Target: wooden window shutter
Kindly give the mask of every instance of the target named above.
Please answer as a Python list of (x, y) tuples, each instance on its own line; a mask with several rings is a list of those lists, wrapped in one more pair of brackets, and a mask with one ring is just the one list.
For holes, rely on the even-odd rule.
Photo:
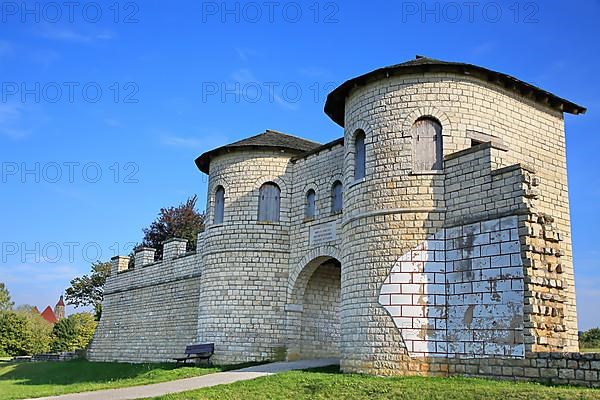
[(280, 218), (280, 189), (275, 183), (266, 183), (260, 188), (259, 197), (259, 221), (268, 222), (278, 222)]
[(412, 128), (413, 152), (412, 151), (413, 163), (413, 171), (424, 171), (438, 170), (442, 169), (442, 128), (439, 123), (431, 119), (421, 119), (416, 121)]

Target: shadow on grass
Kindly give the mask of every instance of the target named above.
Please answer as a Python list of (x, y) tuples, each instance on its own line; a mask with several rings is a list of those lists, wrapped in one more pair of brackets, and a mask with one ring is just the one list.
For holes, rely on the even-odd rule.
[(17, 380), (20, 384), (35, 385), (44, 385), (48, 384), (59, 385), (65, 385), (83, 383), (104, 383), (126, 379), (136, 379), (143, 375), (149, 377), (164, 371), (176, 369), (174, 365), (168, 364), (137, 364), (115, 363), (93, 363), (82, 360), (72, 360), (74, 361), (58, 362), (13, 363), (1, 365), (7, 371), (0, 374), (0, 380)]
[(313, 368), (302, 370), (303, 372), (314, 373), (338, 374), (342, 374), (341, 370), (339, 365), (331, 365), (329, 366)]
[(10, 381), (22, 385), (63, 385), (86, 384), (100, 384), (126, 380), (141, 380), (150, 382), (157, 378), (164, 378), (167, 374), (169, 379), (160, 379), (161, 381), (185, 378), (200, 375), (198, 370), (206, 370), (206, 373), (224, 371), (260, 365), (265, 363), (247, 363), (235, 365), (221, 366), (209, 364), (190, 364), (178, 367), (173, 363), (132, 364), (127, 363), (91, 362), (84, 360), (73, 360), (64, 362), (6, 363), (0, 364), (0, 381)]

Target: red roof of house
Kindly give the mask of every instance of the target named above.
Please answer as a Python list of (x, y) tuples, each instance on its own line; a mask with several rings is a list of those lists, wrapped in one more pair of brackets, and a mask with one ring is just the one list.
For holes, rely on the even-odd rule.
[(42, 317), (47, 321), (52, 324), (56, 324), (58, 321), (51, 307), (49, 306), (47, 306), (41, 314)]

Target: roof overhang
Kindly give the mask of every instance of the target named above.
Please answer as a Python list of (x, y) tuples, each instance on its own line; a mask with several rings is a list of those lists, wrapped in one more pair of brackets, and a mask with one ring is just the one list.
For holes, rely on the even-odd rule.
[(401, 64), (380, 68), (347, 81), (331, 92), (327, 97), (324, 110), (329, 117), (340, 126), (344, 127), (345, 101), (353, 89), (387, 78), (415, 74), (442, 72), (475, 77), (484, 81), (489, 82), (559, 111), (574, 114), (582, 114), (586, 112), (586, 108), (518, 79), (509, 75), (471, 64), (441, 61), (418, 56), (417, 59)]

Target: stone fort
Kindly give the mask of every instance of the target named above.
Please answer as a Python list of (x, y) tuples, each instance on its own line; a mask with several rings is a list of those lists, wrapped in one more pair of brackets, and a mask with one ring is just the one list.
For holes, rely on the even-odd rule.
[(564, 113), (583, 114), (586, 109), (516, 78), (475, 65), (441, 61), (418, 56), (415, 60), (375, 70), (345, 82), (328, 95), (324, 112), (344, 130), (344, 136), (324, 145), (272, 130), (204, 153), (194, 161), (200, 171), (209, 175), (206, 228), (197, 238), (197, 252), (187, 253), (185, 240), (174, 238), (164, 243), (163, 259), (155, 261), (155, 249), (138, 248), (132, 268), (127, 257), (113, 257), (113, 271), (106, 284), (102, 318), (87, 356), (93, 361), (165, 361), (181, 355), (187, 344), (202, 342), (215, 343), (214, 363), (225, 364), (263, 360), (338, 357), (343, 371), (389, 375), (444, 375), (463, 374), (543, 380), (559, 383), (598, 385), (600, 355), (579, 354), (566, 165)]

